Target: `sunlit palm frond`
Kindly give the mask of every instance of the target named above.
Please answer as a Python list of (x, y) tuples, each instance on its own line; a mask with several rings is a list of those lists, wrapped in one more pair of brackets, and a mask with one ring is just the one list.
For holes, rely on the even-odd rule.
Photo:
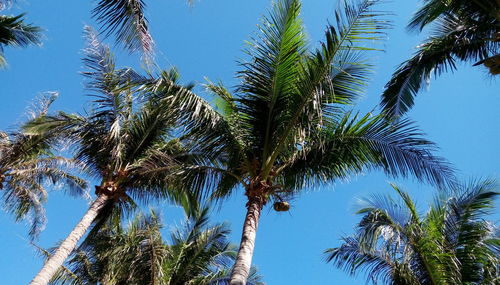
[[(337, 104), (352, 105), (364, 93), (366, 86), (370, 79), (369, 76), (371, 73), (371, 65), (368, 60), (364, 59), (361, 52), (347, 51), (349, 52), (342, 52), (336, 57), (332, 66), (331, 74), (325, 81), (326, 86), (320, 88), (323, 90), (328, 91), (328, 87), (333, 88), (334, 89), (329, 91), (330, 96), (325, 97), (323, 104)], [(333, 115), (331, 114), (325, 114), (325, 118)]]
[(229, 230), (227, 224), (220, 224), (213, 226), (208, 226), (208, 208), (201, 208), (190, 220), (184, 227), (171, 233), (171, 244), (170, 248), (171, 258), (164, 267), (166, 268), (169, 284), (181, 284), (185, 283), (190, 284), (190, 280), (194, 280), (193, 284), (204, 284), (221, 273), (220, 271), (226, 271), (230, 267), (235, 256), (234, 247), (229, 244), (227, 237)]
[(132, 52), (138, 50), (142, 52), (147, 56), (151, 56), (154, 48), (154, 43), (149, 31), (148, 22), (145, 16), (145, 2), (142, 0), (100, 0), (96, 5), (92, 12), (93, 16), (102, 27), (102, 31), (108, 36), (115, 33), (117, 42), (122, 45), (128, 50)]
[(100, 92), (111, 92), (114, 86), (110, 86), (111, 80), (109, 79), (113, 74), (115, 70), (115, 61), (108, 46), (103, 44), (99, 39), (95, 30), (89, 26), (84, 26), (84, 37), (86, 41), (86, 46), (84, 50), (85, 57), (82, 59), (87, 71), (82, 72), (84, 76), (90, 79), (90, 83), (87, 83), (87, 88)]
[(242, 64), (243, 69), (237, 73), (242, 80), (242, 83), (237, 90), (242, 96), (238, 98), (238, 110), (241, 114), (240, 118), (242, 127), (246, 129), (249, 137), (244, 139), (255, 154), (265, 159), (272, 150), (271, 146), (275, 144), (276, 133), (283, 123), (283, 118), (290, 108), (290, 99), (297, 91), (296, 89), (306, 44), (302, 21), (299, 16), (301, 4), (297, 0), (276, 1), (268, 16), (262, 19), (262, 25), (256, 38), (251, 42), (247, 52), (251, 58), (248, 62)]
[(191, 91), (175, 83), (164, 71), (158, 80), (145, 86), (146, 91), (160, 96), (162, 101), (167, 103), (169, 109), (175, 114), (178, 121), (186, 130), (186, 134), (180, 138), (180, 142), (183, 146), (183, 154), (175, 158), (184, 165), (176, 170), (175, 176), (180, 178), (177, 184), (190, 191), (207, 196), (209, 192), (218, 182), (221, 174), (218, 169), (222, 170), (226, 164), (239, 165), (242, 155), (243, 143), (238, 128), (239, 124), (236, 110), (232, 109), (232, 115), (222, 114), (212, 108), (208, 102)]
[(58, 187), (64, 187), (64, 191), (69, 194), (75, 196), (84, 196), (87, 194), (85, 190), (87, 183), (85, 180), (70, 173), (73, 172), (84, 171), (84, 165), (81, 164), (74, 160), (58, 156), (52, 156), (42, 157), (28, 161), (20, 162), (14, 167), (9, 170), (9, 175), (13, 177), (25, 177), (39, 183), (47, 182)]
[(79, 196), (86, 195), (86, 182), (73, 174), (82, 170), (82, 165), (74, 160), (56, 156), (52, 153), (51, 148), (54, 137), (46, 135), (37, 135), (18, 132), (10, 134), (4, 133), (0, 140), (0, 184), (5, 210), (13, 214), (18, 220), (29, 219), (31, 227), (29, 234), (32, 238), (36, 237), (44, 227), (45, 219), (44, 203), (47, 199), (47, 186), (58, 187), (63, 187), (68, 192)]
[[(330, 104), (348, 103), (358, 96), (367, 73), (370, 69), (369, 65), (359, 57), (361, 51), (374, 50), (367, 44), (381, 39), (388, 22), (382, 19), (385, 13), (374, 11), (373, 7), (376, 2), (367, 0), (349, 4), (345, 3), (336, 13), (336, 24), (327, 26), (324, 41), (319, 48), (301, 62), (300, 78), (296, 85), (296, 90), (288, 100), (288, 111), (279, 119), (283, 122), (276, 133), (277, 141), (273, 146), (272, 154), (268, 161), (273, 162), (279, 155), (285, 145), (294, 145), (302, 136), (323, 123), (323, 118), (333, 114), (335, 107)], [(344, 66), (350, 66), (352, 74), (346, 74), (346, 69), (339, 71)], [(269, 171), (271, 165), (266, 165), (265, 170)]]
[[(422, 180), (426, 180), (435, 185), (444, 186), (448, 184), (453, 184), (454, 180), (453, 172), (449, 165), (441, 158), (431, 154), (430, 149), (435, 148), (432, 143), (422, 138), (421, 132), (413, 126), (412, 121), (404, 120), (394, 124), (388, 123), (383, 116), (370, 116), (369, 114), (359, 118), (348, 113), (337, 123), (320, 132), (318, 140), (314, 137), (310, 144), (306, 142), (301, 150), (290, 161), (288, 166), (283, 167), (283, 173), (288, 183), (297, 183), (298, 187), (318, 181), (332, 181), (339, 178), (345, 178), (352, 174), (371, 168), (383, 169), (388, 174), (394, 176), (405, 176), (412, 175)], [(316, 139), (323, 143), (315, 143)]]
[[(84, 29), (84, 36), (87, 42), (84, 51), (85, 57), (82, 59), (87, 70), (81, 73), (86, 77), (86, 88), (92, 92), (91, 96), (95, 97), (93, 109), (95, 119), (104, 119), (109, 125), (114, 122), (121, 116), (128, 116), (131, 111), (132, 100), (135, 100), (131, 95), (133, 88), (147, 81), (147, 79), (129, 68), (117, 69), (115, 66), (115, 61), (109, 47), (101, 42), (96, 33), (91, 27), (87, 26)], [(105, 118), (106, 114), (109, 118)]]
[[(232, 93), (224, 86), (222, 82), (213, 83), (208, 79), (206, 78), (207, 82), (208, 83), (204, 84), (205, 89), (216, 96), (215, 101), (215, 107), (218, 112), (228, 119), (236, 115), (237, 117), (237, 106), (236, 101)], [(239, 123), (238, 121), (234, 123)]]
[(29, 235), (33, 238), (38, 236), (38, 235), (44, 228), (46, 221), (44, 203), (46, 202), (47, 196), (46, 190), (39, 184), (29, 181), (20, 181), (14, 178), (9, 181), (11, 183), (6, 183), (5, 191), (2, 197), (5, 209), (16, 217), (16, 221), (20, 221), (29, 217), (30, 227)]
[(447, 200), (447, 214), (444, 222), (446, 231), (447, 239), (453, 246), (459, 248), (457, 252), (457, 257), (460, 261), (460, 272), (464, 281), (469, 282), (481, 282), (481, 279), (486, 285), (486, 280), (493, 280), (498, 277), (500, 273), (497, 267), (491, 265), (499, 262), (498, 252), (488, 246), (487, 242), (491, 240), (498, 240), (496, 225), (484, 220), (484, 216), (491, 214), (494, 210), (494, 204), (495, 198), (499, 195), (497, 182), (490, 180), (473, 182), (458, 189), (456, 198)]
[[(132, 116), (126, 130), (128, 142), (125, 155), (127, 160), (133, 160), (134, 158), (144, 156), (146, 152), (156, 150), (171, 155), (177, 155), (176, 151), (181, 152), (183, 148), (178, 141), (168, 141), (172, 136), (172, 131), (176, 128), (177, 118), (174, 112), (166, 112), (169, 106), (167, 100), (149, 100), (141, 106)], [(152, 150), (152, 146), (156, 146)]]

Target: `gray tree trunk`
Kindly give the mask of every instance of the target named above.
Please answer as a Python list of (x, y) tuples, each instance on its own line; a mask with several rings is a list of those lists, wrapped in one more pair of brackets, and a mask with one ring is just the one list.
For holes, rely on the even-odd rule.
[(85, 233), (100, 211), (106, 204), (109, 199), (108, 195), (99, 195), (89, 208), (78, 224), (75, 227), (72, 231), (57, 249), (53, 255), (47, 260), (42, 268), (29, 285), (47, 285), (71, 253), (75, 248), (78, 242)]
[(262, 203), (259, 198), (250, 198), (247, 207), (247, 212), (243, 228), (243, 231), (240, 246), (231, 276), (230, 285), (246, 285), (248, 277), (250, 272), (255, 243), (256, 235), (260, 216), (262, 208)]

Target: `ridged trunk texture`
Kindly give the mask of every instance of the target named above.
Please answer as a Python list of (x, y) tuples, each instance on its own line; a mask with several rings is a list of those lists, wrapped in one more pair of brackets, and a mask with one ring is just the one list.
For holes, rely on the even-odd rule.
[(29, 285), (46, 285), (53, 277), (74, 249), (81, 238), (86, 232), (91, 224), (105, 205), (109, 199), (109, 196), (101, 194), (96, 198), (80, 221), (57, 249), (53, 255), (47, 260), (42, 268)]
[(260, 216), (263, 205), (262, 200), (258, 197), (249, 197), (249, 200), (247, 204), (247, 214), (246, 214), (240, 246), (235, 263), (231, 276), (230, 285), (246, 285), (251, 267), (254, 249), (257, 230)]

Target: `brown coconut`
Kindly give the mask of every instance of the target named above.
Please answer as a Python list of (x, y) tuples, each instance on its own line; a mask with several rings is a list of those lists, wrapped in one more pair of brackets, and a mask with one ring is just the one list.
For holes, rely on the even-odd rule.
[(283, 202), (284, 201), (280, 202), (275, 202), (273, 206), (274, 210), (280, 212), (288, 211), (290, 208), (290, 204), (287, 202)]

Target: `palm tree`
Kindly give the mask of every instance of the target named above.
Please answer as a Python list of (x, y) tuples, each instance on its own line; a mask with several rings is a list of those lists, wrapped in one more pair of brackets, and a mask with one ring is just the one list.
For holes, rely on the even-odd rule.
[(498, 284), (500, 273), (498, 266), (500, 259), (500, 238), (498, 229), (490, 222), (484, 220), (494, 208), (494, 198), (499, 195), (498, 186), (490, 180), (456, 188), (446, 195), (439, 195), (423, 217), (419, 214), (415, 204), (409, 195), (394, 185), (392, 186), (399, 196), (399, 201), (387, 196), (374, 196), (362, 200), (362, 208), (358, 211), (363, 217), (357, 227), (355, 236), (343, 237), (343, 244), (339, 247), (327, 250), (328, 261), (352, 274), (362, 271), (366, 272), (369, 281), (375, 284), (379, 281), (388, 284)]
[[(204, 208), (196, 211), (183, 226), (170, 231), (170, 241), (166, 243), (161, 234), (162, 224), (154, 210), (148, 216), (138, 215), (131, 221), (125, 230), (120, 224), (109, 224), (92, 237), (87, 239), (79, 249), (73, 253), (65, 268), (61, 269), (50, 284), (149, 284), (180, 285), (191, 284), (195, 285), (222, 284), (223, 277), (228, 275), (230, 267), (236, 255), (235, 247), (228, 242), (227, 237), (230, 231), (227, 224), (217, 224), (209, 227), (208, 208)], [(263, 284), (255, 271), (251, 282), (256, 285)], [(50, 255), (45, 250), (43, 254)]]
[[(108, 219), (120, 219), (120, 214), (135, 209), (135, 200), (148, 201), (155, 198), (172, 199), (181, 202), (186, 196), (179, 191), (175, 192), (168, 174), (179, 162), (186, 162), (190, 159), (188, 154), (184, 152), (181, 143), (174, 137), (176, 120), (175, 115), (162, 100), (161, 96), (173, 95), (167, 92), (161, 95), (139, 91), (138, 85), (151, 80), (138, 74), (129, 68), (116, 69), (114, 60), (108, 47), (100, 42), (92, 28), (86, 27), (86, 35), (88, 42), (84, 63), (89, 70), (83, 73), (88, 79), (86, 88), (92, 92), (93, 99), (89, 110), (83, 115), (60, 112), (56, 114), (40, 116), (32, 121), (25, 129), (31, 133), (57, 136), (72, 144), (76, 159), (84, 164), (90, 176), (101, 181), (100, 185), (96, 186), (96, 198), (75, 228), (61, 244), (30, 284), (47, 284), (72, 251), (93, 222), (98, 226), (103, 224)], [(164, 72), (162, 76), (174, 82), (177, 73)]]
[[(17, 131), (8, 133), (0, 131), (0, 189), (2, 193), (2, 201), (6, 210), (15, 216), (17, 222), (26, 219), (30, 220), (31, 228), (29, 234), (31, 238), (35, 238), (45, 226), (45, 217), (44, 204), (48, 195), (45, 186), (48, 182), (53, 185), (64, 184), (70, 194), (82, 195), (87, 187), (85, 181), (71, 174), (71, 170), (79, 167), (75, 161), (58, 156), (51, 152), (51, 137), (39, 135), (30, 135)], [(47, 97), (39, 102), (39, 112), (43, 114), (55, 97)]]
[(495, 0), (425, 0), (425, 5), (417, 11), (407, 27), (411, 30), (420, 30), (432, 23), (433, 31), (429, 39), (420, 45), (413, 57), (401, 64), (385, 87), (382, 97), (381, 105), (387, 114), (398, 117), (408, 111), (414, 105), (414, 98), (422, 87), (424, 81), (428, 81), (432, 74), (437, 75), (450, 70), (455, 70), (457, 61), (472, 62), (476, 65), (483, 64), (488, 67), (491, 75), (500, 75), (500, 2)]
[[(295, 0), (280, 0), (275, 3), (269, 17), (264, 18), (258, 34), (247, 50), (251, 60), (242, 64), (242, 69), (238, 74), (242, 81), (237, 87), (234, 95), (220, 84), (209, 83), (206, 87), (217, 96), (217, 110), (191, 92), (181, 92), (172, 101), (173, 105), (180, 106), (186, 127), (190, 132), (193, 152), (201, 153), (213, 163), (182, 169), (184, 185), (191, 185), (191, 181), (210, 181), (210, 186), (216, 186), (216, 190), (211, 196), (215, 199), (226, 197), (242, 186), (248, 199), (241, 243), (230, 284), (245, 284), (249, 273), (261, 210), (270, 201), (275, 201), (275, 210), (288, 210), (287, 198), (303, 188), (342, 179), (369, 169), (381, 169), (391, 176), (412, 176), (442, 186), (452, 180), (452, 170), (442, 159), (432, 154), (433, 144), (423, 138), (410, 121), (404, 120), (391, 124), (382, 116), (369, 114), (361, 115), (346, 110), (363, 92), (371, 67), (363, 57), (363, 52), (367, 50), (366, 42), (380, 39), (388, 23), (380, 18), (383, 14), (371, 10), (376, 1), (362, 1), (354, 5), (347, 5), (336, 13), (337, 24), (327, 26), (325, 40), (318, 49), (308, 52), (306, 38), (299, 15), (301, 2)], [(156, 93), (171, 89), (168, 81), (154, 85)]]
[[(0, 67), (4, 67), (6, 64), (6, 60), (4, 56), (4, 49), (6, 46), (19, 47), (25, 47), (29, 45), (39, 45), (41, 42), (41, 29), (38, 27), (31, 24), (27, 24), (24, 18), (24, 14), (20, 14), (22, 15), (12, 16), (0, 15)], [(0, 0), (0, 8), (2, 8), (2, 4)]]

